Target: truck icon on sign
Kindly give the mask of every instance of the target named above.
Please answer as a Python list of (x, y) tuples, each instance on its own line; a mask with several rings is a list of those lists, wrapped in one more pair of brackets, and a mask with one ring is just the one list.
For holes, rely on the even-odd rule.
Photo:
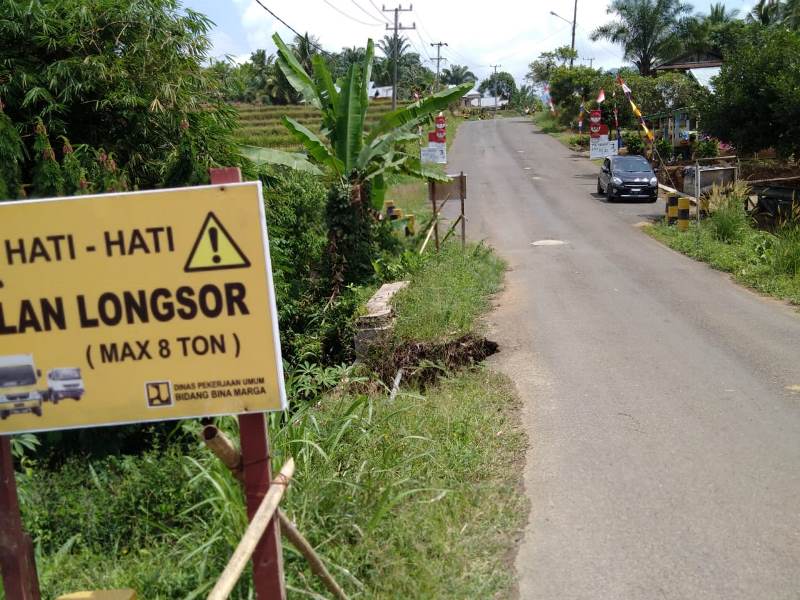
[(42, 392), (37, 389), (37, 383), (42, 374), (35, 366), (32, 355), (14, 355), (0, 356), (0, 419), (6, 420), (11, 414), (22, 413), (32, 413), (37, 416), (42, 416), (42, 403), (44, 396)]
[(64, 368), (57, 368), (49, 370), (47, 374), (47, 399), (56, 404), (63, 399), (67, 399), (80, 400), (85, 391), (80, 369), (75, 367), (68, 367)]

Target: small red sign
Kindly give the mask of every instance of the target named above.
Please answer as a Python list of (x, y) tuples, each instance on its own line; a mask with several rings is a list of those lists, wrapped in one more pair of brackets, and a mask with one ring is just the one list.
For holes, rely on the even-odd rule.
[(597, 138), (609, 135), (609, 129), (607, 125), (602, 123), (598, 124), (590, 123), (590, 134), (592, 138)]
[(590, 111), (590, 123), (593, 125), (600, 125), (602, 118), (602, 114), (601, 110), (597, 109)]

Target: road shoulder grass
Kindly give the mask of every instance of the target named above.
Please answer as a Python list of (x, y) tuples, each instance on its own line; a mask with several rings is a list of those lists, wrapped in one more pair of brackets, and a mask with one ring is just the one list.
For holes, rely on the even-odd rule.
[(781, 232), (777, 235), (755, 229), (746, 224), (738, 228), (731, 239), (727, 241), (720, 240), (711, 217), (699, 224), (692, 222), (688, 231), (682, 232), (662, 222), (643, 229), (648, 234), (671, 248), (695, 259), (706, 263), (718, 270), (730, 273), (735, 281), (763, 294), (800, 305), (800, 239), (793, 241), (786, 237), (787, 233)]

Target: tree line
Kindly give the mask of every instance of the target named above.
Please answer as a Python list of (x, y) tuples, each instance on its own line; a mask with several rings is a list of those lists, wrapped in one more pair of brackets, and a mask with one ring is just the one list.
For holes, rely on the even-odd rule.
[[(300, 94), (294, 89), (278, 66), (276, 54), (269, 54), (263, 49), (257, 49), (245, 62), (238, 64), (229, 59), (212, 61), (209, 70), (221, 84), (221, 94), (225, 101), (278, 105), (295, 104), (301, 100)], [(375, 56), (372, 74), (372, 83), (377, 87), (392, 86), (395, 57), (397, 61), (398, 79), (398, 99), (409, 100), (416, 94), (424, 95), (434, 89), (437, 75), (424, 62), (419, 53), (413, 51), (409, 40), (403, 36), (386, 35), (375, 44), (382, 56)], [(316, 36), (306, 33), (302, 35), (296, 35), (288, 46), (304, 69), (311, 73), (314, 56), (321, 56), (334, 81), (345, 76), (352, 65), (361, 65), (366, 55), (366, 48), (356, 46), (343, 48), (338, 52), (327, 52), (322, 49)], [(441, 70), (438, 83), (445, 85), (458, 85), (478, 79), (467, 66), (455, 64)]]
[[(800, 107), (796, 92), (800, 87), (800, 0), (760, 0), (748, 14), (725, 8), (723, 3), (712, 4), (707, 13), (697, 14), (691, 5), (677, 0), (614, 0), (607, 10), (614, 19), (591, 32), (592, 40), (605, 39), (621, 46), (625, 59), (634, 66), (606, 71), (582, 66), (567, 66), (576, 54), (568, 46), (542, 53), (530, 64), (526, 79), (536, 86), (549, 85), (551, 97), (558, 109), (558, 118), (564, 124), (575, 124), (581, 107), (590, 105), (602, 87), (607, 91), (618, 89), (615, 78), (622, 77), (632, 90), (642, 112), (651, 115), (685, 107), (699, 115), (702, 131), (732, 144), (741, 152), (753, 152), (772, 147), (785, 157), (800, 152), (800, 139), (797, 112)], [(720, 73), (711, 80), (711, 89), (702, 86), (690, 75), (659, 68), (677, 59), (691, 60), (708, 55), (722, 59)], [(613, 123), (612, 106), (618, 106), (621, 126), (636, 128), (636, 119), (626, 101), (619, 94), (621, 101), (602, 104), (605, 122)]]

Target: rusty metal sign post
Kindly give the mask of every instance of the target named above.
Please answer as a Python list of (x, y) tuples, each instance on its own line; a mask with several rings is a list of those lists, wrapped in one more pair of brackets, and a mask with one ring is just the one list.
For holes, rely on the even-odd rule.
[[(268, 432), (264, 413), (243, 414), (238, 417), (244, 484), (247, 507), (248, 519), (252, 520), (272, 482)], [(257, 600), (285, 600), (286, 596), (283, 573), (283, 565), (279, 518), (274, 516), (253, 555), (253, 581)], [(234, 183), (241, 181), (241, 171), (237, 168), (222, 168), (210, 170), (212, 184)]]
[(0, 566), (6, 598), (17, 600), (40, 600), (40, 595), (32, 542), (29, 536), (24, 532), (19, 508), (14, 470), (9, 436), (0, 436)]

